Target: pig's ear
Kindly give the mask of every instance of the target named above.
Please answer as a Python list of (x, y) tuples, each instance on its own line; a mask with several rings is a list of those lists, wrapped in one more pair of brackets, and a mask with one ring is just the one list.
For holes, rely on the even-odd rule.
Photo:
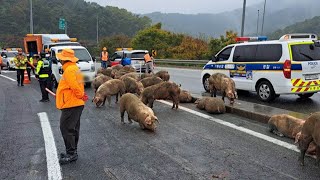
[(152, 124), (151, 117), (149, 116), (147, 116), (145, 120), (145, 121), (147, 125), (151, 125)]
[(301, 130), (300, 132), (296, 134), (294, 143), (296, 143), (294, 144), (298, 143), (301, 136)]
[(158, 123), (159, 125), (160, 123), (157, 117), (155, 115), (155, 121), (159, 122)]

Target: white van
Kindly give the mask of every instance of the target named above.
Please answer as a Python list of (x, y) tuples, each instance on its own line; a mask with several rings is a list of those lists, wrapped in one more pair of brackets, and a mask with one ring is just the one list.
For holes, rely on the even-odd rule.
[[(320, 45), (315, 34), (286, 34), (278, 40), (272, 41), (246, 42), (229, 45), (224, 48), (214, 56), (212, 60), (207, 63), (204, 67), (201, 76), (201, 80), (206, 91), (209, 91), (208, 86), (208, 78), (213, 74), (218, 72), (225, 74), (234, 80), (236, 85), (236, 89), (251, 91), (256, 91), (259, 98), (263, 101), (271, 101), (282, 94), (296, 94), (301, 97), (307, 98), (312, 96), (316, 92), (320, 91)], [(242, 37), (237, 39), (243, 41), (248, 41), (253, 38)], [(260, 38), (254, 38), (257, 40)]]
[(59, 60), (56, 56), (57, 53), (61, 53), (62, 49), (68, 48), (74, 50), (75, 54), (75, 56), (80, 60), (76, 63), (83, 74), (84, 78), (84, 82), (86, 83), (86, 86), (90, 86), (95, 76), (95, 66), (94, 59), (90, 54), (86, 48), (82, 46), (56, 46), (49, 49), (51, 50), (51, 54), (50, 55), (52, 59), (56, 59), (58, 61), (53, 60), (52, 65), (53, 83), (53, 87), (57, 87), (58, 83), (60, 80), (63, 72), (62, 70), (62, 66)]
[(131, 66), (136, 69), (136, 72), (140, 72), (144, 73), (146, 69), (144, 58), (145, 53), (149, 53), (148, 52), (147, 50), (134, 50), (128, 49), (130, 50), (125, 49), (124, 50), (120, 50), (111, 55), (110, 59), (111, 61), (111, 66), (113, 66), (119, 64), (120, 64), (121, 61), (125, 56), (131, 59)]

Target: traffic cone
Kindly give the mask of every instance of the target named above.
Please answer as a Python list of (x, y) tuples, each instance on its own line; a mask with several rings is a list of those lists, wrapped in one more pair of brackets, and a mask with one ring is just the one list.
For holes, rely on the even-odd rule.
[(27, 70), (25, 70), (24, 73), (24, 84), (30, 84), (31, 82), (28, 77)]

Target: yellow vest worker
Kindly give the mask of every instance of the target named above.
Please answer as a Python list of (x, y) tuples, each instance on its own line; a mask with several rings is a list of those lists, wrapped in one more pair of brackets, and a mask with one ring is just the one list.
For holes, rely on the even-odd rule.
[(14, 57), (13, 62), (14, 60), (16, 71), (17, 69), (17, 80), (18, 84), (17, 85), (19, 86), (21, 86), (19, 85), (24, 86), (23, 82), (24, 80), (24, 72), (26, 68), (27, 57), (22, 54), (22, 50), (20, 48), (18, 51), (18, 55)]
[(61, 165), (70, 163), (77, 160), (78, 158), (77, 150), (78, 144), (80, 125), (80, 119), (84, 106), (85, 102), (88, 98), (84, 91), (84, 86), (83, 77), (76, 63), (79, 59), (75, 55), (73, 49), (63, 49), (61, 53), (57, 53), (57, 57), (60, 61), (62, 65), (63, 73), (62, 77), (58, 85), (56, 96), (56, 107), (62, 111), (60, 119), (60, 129), (63, 137), (66, 150), (66, 153), (61, 153), (60, 156), (59, 162)]

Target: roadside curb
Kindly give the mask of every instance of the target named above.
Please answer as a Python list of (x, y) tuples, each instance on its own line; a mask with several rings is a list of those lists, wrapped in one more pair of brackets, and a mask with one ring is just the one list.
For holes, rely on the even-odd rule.
[[(308, 116), (308, 114), (305, 114), (297, 112), (287, 110), (273, 107), (255, 103), (245, 102), (247, 101), (236, 100), (234, 105), (232, 106), (228, 104), (228, 100), (227, 99), (225, 104), (227, 113), (235, 114), (236, 115), (253, 120), (263, 123), (267, 124), (271, 116), (279, 114), (287, 114), (293, 116), (297, 118), (306, 119)], [(192, 94), (194, 97), (199, 98), (206, 97), (210, 96), (209, 93), (202, 93), (201, 95), (197, 94)], [(221, 95), (216, 97), (221, 98)]]

